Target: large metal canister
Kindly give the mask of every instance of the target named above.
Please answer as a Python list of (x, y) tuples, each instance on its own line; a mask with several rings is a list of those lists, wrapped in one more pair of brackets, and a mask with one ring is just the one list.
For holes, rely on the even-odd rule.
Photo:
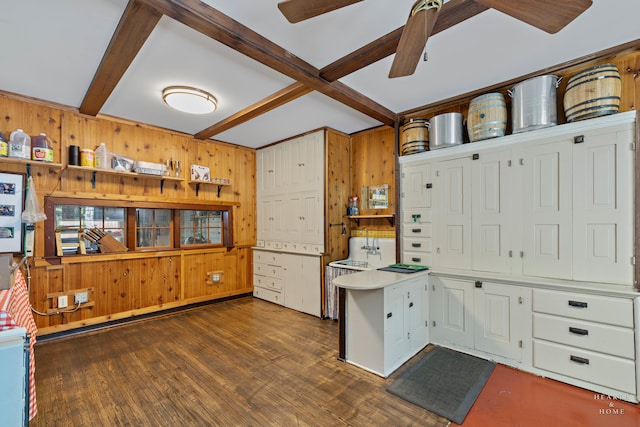
[(560, 83), (560, 78), (553, 75), (545, 75), (526, 80), (515, 85), (509, 93), (512, 98), (512, 133), (518, 133), (553, 126), (557, 125), (557, 89)]
[(429, 146), (430, 150), (459, 145), (463, 144), (463, 126), (464, 116), (459, 113), (446, 113), (432, 117), (429, 122), (429, 133), (430, 137)]

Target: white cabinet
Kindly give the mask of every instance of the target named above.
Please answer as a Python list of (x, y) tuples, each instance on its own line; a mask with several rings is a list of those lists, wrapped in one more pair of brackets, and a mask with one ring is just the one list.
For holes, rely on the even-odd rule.
[(28, 369), (25, 356), (29, 350), (25, 350), (26, 332), (25, 328), (16, 328), (0, 332), (0, 384), (2, 384), (2, 398), (0, 398), (0, 425), (5, 426), (28, 426), (28, 408), (25, 397), (29, 392), (29, 388)]
[(319, 131), (262, 149), (257, 151), (258, 246), (275, 249), (283, 249), (295, 252), (302, 252), (320, 254), (324, 252), (324, 131)]
[(319, 256), (289, 253), (270, 250), (254, 250), (254, 296), (284, 306), (319, 317), (321, 313), (321, 269)]
[(405, 165), (402, 170), (400, 182), (401, 190), (400, 195), (403, 208), (400, 225), (402, 238), (401, 259), (403, 263), (424, 265), (431, 266), (433, 259), (432, 199), (432, 168), (429, 162), (418, 162)]
[(570, 382), (575, 380), (596, 385), (604, 393), (629, 400), (636, 396), (636, 355), (634, 343), (634, 300), (629, 298), (579, 294), (580, 293), (535, 289), (533, 295), (533, 318), (534, 352), (533, 363), (535, 367), (550, 372), (552, 377)]
[(282, 253), (285, 290), (284, 305), (289, 308), (316, 316), (320, 318), (321, 312), (321, 276), (320, 257), (316, 256), (286, 253)]
[(486, 281), (439, 277), (431, 275), (430, 280), (430, 321), (432, 326), (431, 337), (434, 343), (462, 349), (471, 349), (517, 361), (523, 360), (523, 347), (525, 342), (530, 342), (532, 336), (528, 330), (529, 323), (527, 319), (531, 317), (530, 298), (531, 289), (524, 287), (498, 284)]
[[(517, 134), (495, 139), (406, 157), (419, 156), (416, 160), (401, 162), (402, 208), (403, 226), (402, 239), (411, 239), (410, 217), (416, 209), (425, 209), (424, 200), (429, 200), (430, 225), (434, 231), (431, 242), (432, 268), (509, 274), (520, 277), (536, 277), (606, 283), (633, 286), (633, 215), (635, 112)], [(410, 244), (407, 240), (403, 245), (403, 261), (408, 262), (411, 256)], [(429, 190), (423, 185), (426, 179), (433, 185)]]
[(348, 362), (385, 377), (389, 375), (428, 344), (427, 321), (425, 306), (427, 299), (427, 274), (420, 274), (382, 288), (363, 290), (346, 289), (345, 337), (346, 347), (345, 357)]

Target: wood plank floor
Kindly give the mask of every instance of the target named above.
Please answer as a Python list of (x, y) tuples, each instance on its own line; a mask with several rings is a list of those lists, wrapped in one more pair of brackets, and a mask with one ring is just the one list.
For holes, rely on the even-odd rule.
[[(387, 380), (338, 360), (338, 324), (293, 311), (250, 297), (246, 297), (86, 334), (38, 343), (36, 347), (36, 380), (39, 411), (30, 426), (314, 426), (447, 426), (449, 421), (386, 392), (386, 387), (420, 358), (415, 356)], [(589, 391), (498, 365), (462, 425), (466, 427), (571, 427), (640, 426), (640, 406), (603, 397)]]
[(119, 326), (87, 334), (42, 342), (36, 345), (36, 374), (38, 414), (30, 423), (30, 427), (51, 426), (308, 426), (447, 426), (447, 420), (385, 392), (392, 379), (384, 379), (338, 360), (338, 324), (293, 311), (250, 297), (246, 297), (175, 314)]

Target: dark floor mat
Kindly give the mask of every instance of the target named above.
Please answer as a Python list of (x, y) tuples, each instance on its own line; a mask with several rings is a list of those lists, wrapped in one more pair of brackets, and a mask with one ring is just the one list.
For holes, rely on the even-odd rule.
[(463, 420), (479, 394), (494, 368), (496, 363), (441, 347), (437, 347), (424, 355), (421, 360), (402, 374), (388, 387), (387, 391), (397, 396), (457, 423), (462, 424)]

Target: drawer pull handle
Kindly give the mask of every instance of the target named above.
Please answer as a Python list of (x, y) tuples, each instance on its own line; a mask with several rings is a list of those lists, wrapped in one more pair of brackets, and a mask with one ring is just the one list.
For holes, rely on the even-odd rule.
[(421, 258), (413, 257), (412, 256), (412, 261), (415, 262), (420, 262), (421, 260)]
[(412, 243), (412, 247), (416, 248), (420, 248), (421, 247), (421, 243)]
[(421, 233), (422, 229), (421, 231), (421, 228), (413, 228), (412, 231), (414, 233)]
[(413, 307), (414, 305), (414, 303), (412, 302), (409, 303), (409, 308)]
[(582, 364), (589, 364), (589, 359), (571, 355), (570, 358), (571, 361)]
[(579, 328), (571, 327), (569, 327), (569, 332), (579, 335), (588, 335), (588, 330)]
[(588, 304), (589, 303), (584, 302), (569, 300), (568, 303), (568, 305), (573, 307), (580, 308), (587, 308)]
[(483, 282), (479, 280), (476, 280), (475, 283), (475, 288), (482, 288)]
[(390, 313), (387, 313), (386, 317), (387, 319), (392, 317), (392, 312), (388, 312)]

